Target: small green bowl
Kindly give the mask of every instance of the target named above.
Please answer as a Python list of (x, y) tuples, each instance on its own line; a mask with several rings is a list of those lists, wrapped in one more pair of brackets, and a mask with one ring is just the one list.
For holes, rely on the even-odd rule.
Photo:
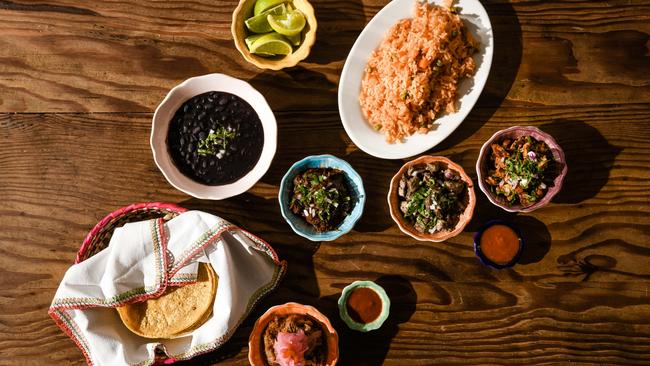
[[(338, 301), (339, 313), (340, 317), (348, 326), (350, 328), (357, 331), (366, 332), (379, 329), (388, 317), (390, 310), (390, 300), (385, 291), (382, 287), (371, 281), (356, 281), (344, 288)], [(359, 323), (353, 320), (348, 313), (346, 304), (349, 295), (354, 289), (366, 287), (374, 291), (379, 295), (382, 302), (382, 310), (379, 316), (373, 321), (369, 323)]]

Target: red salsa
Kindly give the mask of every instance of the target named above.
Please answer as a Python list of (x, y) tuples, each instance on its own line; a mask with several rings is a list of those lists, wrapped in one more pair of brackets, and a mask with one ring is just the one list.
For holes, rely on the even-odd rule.
[(507, 225), (497, 224), (490, 227), (483, 232), (480, 239), (480, 249), (484, 256), (495, 264), (504, 265), (511, 263), (517, 255), (520, 249), (520, 239), (516, 232)]
[(360, 287), (353, 290), (348, 297), (346, 302), (346, 306), (348, 314), (355, 322), (365, 324), (370, 323), (378, 318), (382, 311), (382, 301), (378, 294), (372, 289), (365, 287)]

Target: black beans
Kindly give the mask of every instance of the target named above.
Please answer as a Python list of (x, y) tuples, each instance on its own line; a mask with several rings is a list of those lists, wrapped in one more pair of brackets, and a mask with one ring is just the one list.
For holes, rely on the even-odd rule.
[(244, 100), (232, 94), (220, 92), (209, 92), (194, 97), (185, 102), (176, 112), (170, 123), (167, 141), (172, 160), (182, 173), (194, 180), (203, 184), (218, 185), (231, 183), (239, 179), (251, 170), (259, 159), (264, 142), (263, 129), (260, 120), (253, 108)]

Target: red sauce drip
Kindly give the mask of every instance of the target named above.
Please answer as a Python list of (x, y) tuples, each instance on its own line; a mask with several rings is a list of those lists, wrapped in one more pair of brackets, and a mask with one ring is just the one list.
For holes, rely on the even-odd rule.
[(348, 297), (346, 305), (347, 311), (350, 316), (355, 322), (364, 324), (369, 323), (377, 319), (381, 314), (383, 305), (380, 297), (374, 290), (364, 287), (360, 287), (353, 290)]
[(513, 229), (505, 225), (498, 224), (490, 227), (483, 232), (480, 239), (480, 249), (487, 259), (497, 264), (504, 265), (510, 263), (517, 254), (520, 248), (520, 241), (518, 236)]

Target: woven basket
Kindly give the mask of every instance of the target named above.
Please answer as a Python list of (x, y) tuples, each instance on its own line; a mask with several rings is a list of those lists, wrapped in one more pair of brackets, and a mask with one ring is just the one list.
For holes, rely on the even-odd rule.
[[(175, 204), (154, 202), (152, 203), (143, 203), (133, 204), (114, 211), (98, 222), (85, 238), (76, 258), (75, 263), (79, 263), (91, 257), (108, 246), (114, 230), (130, 222), (142, 221), (162, 217), (165, 221), (169, 220), (188, 210)], [(173, 360), (167, 359), (160, 349), (156, 349), (156, 354), (155, 365), (168, 364), (173, 363)]]
[(114, 230), (130, 222), (142, 221), (161, 217), (166, 221), (171, 219), (188, 210), (174, 204), (154, 202), (155, 203), (143, 203), (133, 204), (115, 211), (111, 213), (101, 220), (88, 234), (84, 240), (76, 258), (75, 263), (79, 263), (91, 257), (108, 246)]

